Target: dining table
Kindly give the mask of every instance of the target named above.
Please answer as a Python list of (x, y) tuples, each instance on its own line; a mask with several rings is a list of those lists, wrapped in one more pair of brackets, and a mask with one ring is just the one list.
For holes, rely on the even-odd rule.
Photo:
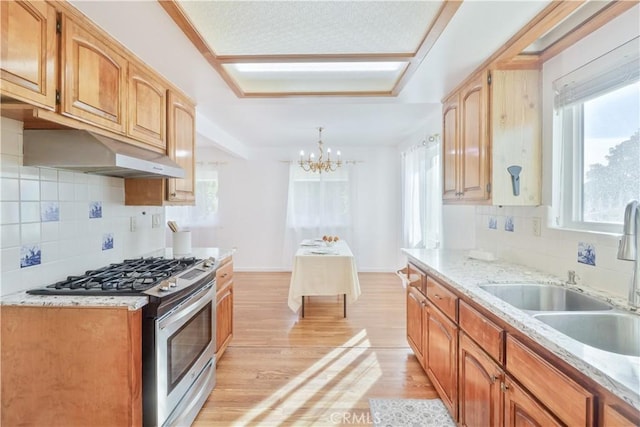
[(329, 244), (321, 239), (303, 240), (295, 253), (293, 264), (288, 299), (288, 307), (295, 312), (302, 308), (301, 315), (304, 319), (305, 311), (305, 297), (343, 295), (343, 315), (346, 319), (347, 311), (347, 303), (351, 304), (357, 300), (361, 293), (356, 264), (354, 256), (347, 243), (343, 239)]

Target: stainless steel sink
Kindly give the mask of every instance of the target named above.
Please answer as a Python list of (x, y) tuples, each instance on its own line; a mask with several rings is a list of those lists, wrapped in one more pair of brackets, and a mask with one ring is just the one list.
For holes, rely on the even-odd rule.
[(573, 290), (553, 285), (539, 284), (526, 284), (515, 283), (511, 284), (502, 284), (482, 285), (479, 287), (500, 299), (522, 310), (535, 311), (584, 311), (609, 310), (613, 307), (607, 303)]
[(610, 352), (629, 356), (640, 357), (640, 316), (620, 312), (588, 313), (577, 313), (566, 312), (562, 313), (539, 313), (532, 316), (560, 332), (586, 345)]

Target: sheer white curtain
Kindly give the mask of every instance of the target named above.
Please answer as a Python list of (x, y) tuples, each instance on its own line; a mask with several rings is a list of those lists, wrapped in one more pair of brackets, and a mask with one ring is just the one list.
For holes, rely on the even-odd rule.
[(352, 244), (353, 197), (355, 190), (355, 182), (352, 169), (346, 165), (333, 172), (319, 174), (302, 170), (296, 163), (291, 163), (290, 168), (285, 238), (284, 257), (285, 266), (290, 266), (296, 249), (302, 240), (316, 238), (325, 235), (336, 235)]
[(440, 171), (440, 146), (439, 141), (436, 137), (430, 144), (423, 144), (404, 151), (401, 155), (402, 191), (402, 246), (406, 248), (436, 248), (440, 245), (442, 197)]

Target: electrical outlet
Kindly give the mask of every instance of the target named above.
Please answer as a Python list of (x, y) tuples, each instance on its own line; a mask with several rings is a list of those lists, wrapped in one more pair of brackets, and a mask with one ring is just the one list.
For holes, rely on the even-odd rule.
[(137, 221), (135, 216), (131, 216), (133, 217), (130, 217), (130, 230), (131, 232), (135, 232), (137, 228)]
[(541, 219), (538, 217), (534, 217), (532, 220), (532, 231), (534, 236), (540, 236), (541, 234)]
[(160, 227), (161, 218), (161, 214), (153, 214), (152, 217), (152, 228), (156, 228)]

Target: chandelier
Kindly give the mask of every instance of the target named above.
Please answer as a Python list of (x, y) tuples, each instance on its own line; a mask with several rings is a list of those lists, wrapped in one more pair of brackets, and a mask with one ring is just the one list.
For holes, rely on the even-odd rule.
[(331, 172), (342, 166), (342, 162), (340, 159), (340, 151), (337, 151), (338, 160), (333, 162), (330, 158), (331, 152), (330, 148), (327, 149), (327, 160), (322, 159), (324, 154), (323, 148), (322, 135), (323, 126), (318, 128), (319, 134), (319, 138), (318, 143), (319, 147), (319, 156), (316, 161), (314, 153), (310, 153), (307, 159), (304, 159), (304, 151), (300, 152), (299, 164), (302, 169), (308, 172), (316, 172), (320, 173), (325, 172)]

